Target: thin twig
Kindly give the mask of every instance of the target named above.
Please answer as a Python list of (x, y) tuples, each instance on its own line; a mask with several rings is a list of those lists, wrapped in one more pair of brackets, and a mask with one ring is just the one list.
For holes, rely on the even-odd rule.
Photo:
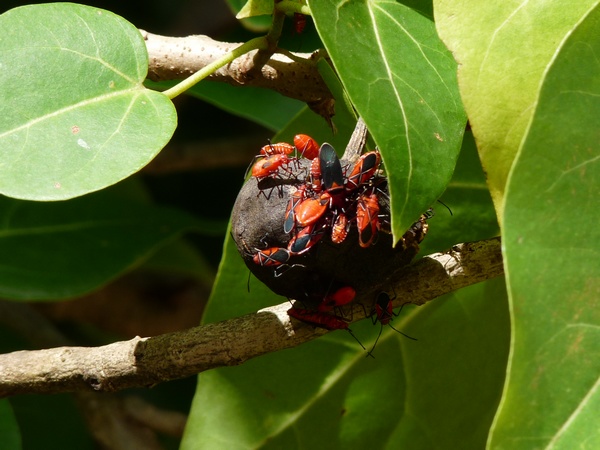
[[(72, 393), (84, 417), (91, 435), (102, 448), (119, 449), (143, 448), (149, 450), (159, 450), (163, 448), (156, 434), (158, 432), (181, 437), (186, 420), (185, 415), (178, 412), (161, 410), (136, 397), (126, 397), (84, 390)], [(0, 322), (39, 347), (70, 345), (70, 341), (57, 329), (55, 325), (28, 304), (4, 301), (0, 301)]]
[[(215, 71), (205, 79), (209, 80), (225, 82), (234, 86), (252, 86), (275, 90), (281, 94), (305, 102), (314, 111), (329, 121), (335, 112), (333, 97), (317, 69), (316, 60), (323, 57), (319, 50), (311, 54), (295, 54), (296, 58), (292, 59), (276, 51), (267, 61), (256, 62), (257, 51), (251, 51)], [(145, 40), (149, 56), (149, 67), (148, 78), (154, 81), (177, 80), (185, 79), (213, 63), (231, 54), (234, 49), (240, 47), (241, 43), (228, 43), (216, 41), (206, 36), (198, 35), (179, 38), (162, 36), (140, 30)], [(254, 70), (257, 66), (262, 68), (258, 71)]]
[[(94, 348), (66, 347), (34, 351), (20, 351), (0, 356), (0, 397), (29, 393), (50, 393), (76, 391), (116, 391), (131, 387), (150, 386), (165, 381), (185, 377), (218, 367), (237, 365), (260, 355), (296, 346), (325, 334), (328, 331), (295, 321), (291, 322), (286, 312), (291, 306), (286, 302), (248, 315), (183, 331), (147, 338), (137, 337), (131, 340)], [(504, 274), (499, 237), (487, 240), (457, 245), (446, 252), (429, 255), (410, 266), (399, 269), (385, 285), (392, 285), (397, 295), (394, 306), (409, 302), (420, 305), (449, 292)], [(364, 318), (364, 308), (356, 304), (353, 316), (354, 321)], [(381, 286), (375, 286), (367, 295), (376, 295)]]

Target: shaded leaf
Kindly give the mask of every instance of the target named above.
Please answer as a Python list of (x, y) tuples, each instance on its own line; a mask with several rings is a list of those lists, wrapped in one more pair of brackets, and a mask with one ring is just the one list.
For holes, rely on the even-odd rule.
[(451, 177), (459, 150), (465, 123), (465, 118), (456, 83), (456, 64), (437, 36), (434, 24), (422, 15), (401, 4), (387, 1), (361, 2), (332, 2), (313, 0), (310, 4), (316, 26), (342, 82), (358, 112), (365, 121), (383, 156), (389, 178), (392, 209), (392, 228), (396, 240), (441, 195)]
[(236, 16), (236, 18), (240, 19), (263, 15), (268, 15), (272, 14), (274, 6), (273, 0), (248, 0), (244, 5), (239, 11)]
[(73, 396), (66, 394), (56, 395), (24, 395), (10, 399), (14, 412), (20, 425), (24, 449), (62, 450), (68, 448), (72, 448), (80, 450), (94, 450), (94, 444), (81, 413)]
[(598, 146), (600, 135), (600, 83), (597, 76), (600, 71), (600, 7), (596, 6), (574, 29), (554, 58), (546, 74), (527, 134), (510, 175), (506, 192), (504, 223), (505, 260), (513, 311), (514, 333), (509, 378), (505, 398), (495, 424), (490, 448), (552, 448), (556, 449), (595, 448), (600, 444), (600, 431), (598, 427), (600, 355), (600, 217), (598, 210), (598, 194), (600, 190), (600, 153)]
[(544, 73), (550, 64), (559, 44), (592, 5), (597, 4), (595, 0), (572, 0), (560, 2), (520, 1), (507, 2), (502, 0), (482, 2), (477, 0), (436, 0), (434, 4), (436, 15), (436, 23), (440, 36), (453, 53), (460, 65), (459, 80), (462, 98), (475, 136), (498, 216), (502, 218), (503, 198), (508, 174), (534, 110), (540, 84)]
[(11, 197), (36, 200), (58, 200), (72, 198), (113, 184), (137, 171), (149, 162), (171, 138), (177, 122), (173, 103), (163, 94), (146, 89), (142, 84), (147, 72), (148, 58), (143, 38), (135, 27), (121, 18), (107, 11), (75, 4), (55, 3), (17, 8), (0, 15), (0, 28), (4, 30), (0, 42), (0, 87), (2, 94), (0, 109), (0, 192)]
[(22, 448), (19, 428), (8, 399), (0, 399), (0, 441), (2, 444), (3, 449), (10, 450), (18, 450)]
[(72, 297), (86, 293), (104, 284), (149, 256), (154, 250), (178, 236), (185, 230), (196, 227), (211, 230), (216, 224), (202, 222), (179, 211), (126, 200), (108, 190), (68, 201), (47, 203), (30, 202), (0, 197), (0, 241), (2, 249), (0, 256), (0, 297), (22, 300), (48, 300)]
[(282, 301), (282, 297), (276, 295), (254, 277), (250, 277), (250, 271), (245, 265), (237, 250), (236, 246), (230, 235), (230, 230), (228, 229), (224, 244), (223, 255), (211, 297), (202, 319), (202, 323), (210, 323), (238, 316), (252, 312), (267, 306), (278, 304)]
[(432, 205), (435, 213), (434, 217), (428, 220), (430, 227), (426, 239), (420, 244), (421, 250), (421, 256), (436, 252), (443, 251), (458, 243), (486, 239), (499, 235), (500, 230), (484, 175), (473, 138), (472, 133), (466, 132), (465, 136), (455, 171), (448, 187), (440, 199), (445, 205), (437, 202)]
[(202, 82), (195, 85), (187, 93), (210, 103), (224, 110), (257, 123), (273, 131), (277, 131), (284, 127), (289, 121), (305, 107), (304, 103), (281, 95), (271, 90), (252, 87), (236, 87), (223, 83)]
[[(272, 19), (270, 15), (273, 9), (273, 1), (270, 1), (270, 10), (263, 14), (268, 14), (269, 16), (264, 15), (260, 16), (252, 15), (242, 19), (241, 22), (246, 28), (255, 32), (264, 32), (268, 30)], [(250, 10), (256, 1), (254, 0), (227, 0), (227, 3), (232, 11), (236, 15), (244, 8)], [(264, 1), (260, 0), (259, 3), (264, 3)]]
[(178, 239), (173, 242), (166, 245), (158, 249), (143, 263), (142, 268), (165, 273), (175, 273), (194, 278), (204, 287), (208, 290), (212, 287), (216, 275), (214, 269), (204, 256), (198, 249), (184, 239)]

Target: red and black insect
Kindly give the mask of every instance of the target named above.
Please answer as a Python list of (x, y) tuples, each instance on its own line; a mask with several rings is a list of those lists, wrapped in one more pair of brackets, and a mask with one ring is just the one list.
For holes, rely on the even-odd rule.
[(309, 136), (305, 134), (299, 134), (294, 137), (294, 145), (301, 156), (308, 159), (313, 160), (318, 156), (319, 152), (319, 145), (314, 139)]
[(307, 323), (316, 327), (323, 328), (331, 331), (342, 329), (348, 331), (352, 337), (353, 337), (365, 351), (366, 349), (363, 344), (358, 340), (349, 327), (348, 321), (333, 315), (325, 313), (302, 308), (290, 308), (287, 312), (289, 316), (303, 322)]
[(289, 252), (293, 255), (298, 255), (302, 254), (306, 252), (312, 248), (316, 243), (320, 241), (324, 234), (323, 232), (314, 232), (314, 225), (310, 225), (304, 228), (289, 241), (288, 248)]
[(291, 255), (289, 251), (285, 248), (275, 247), (272, 247), (261, 250), (262, 249), (255, 249), (255, 252), (253, 256), (253, 262), (261, 266), (280, 266), (287, 263), (289, 260)]
[(398, 313), (394, 313), (392, 299), (386, 292), (381, 292), (376, 299), (370, 316), (372, 320), (373, 324), (380, 323), (381, 327), (377, 337), (371, 349), (367, 355), (371, 355), (382, 333), (383, 327), (385, 324), (398, 333), (407, 338), (415, 341), (418, 340), (398, 330), (392, 326), (390, 322), (392, 321), (394, 316), (398, 316), (401, 310), (404, 305), (403, 304)]
[(355, 289), (350, 286), (343, 286), (331, 294), (327, 295), (318, 306), (317, 308), (319, 312), (327, 312), (332, 311), (336, 308), (338, 308), (346, 305), (353, 301), (356, 295)]
[(288, 270), (295, 267), (300, 267), (304, 268), (305, 266), (301, 264), (295, 264), (289, 265), (288, 262), (292, 255), (290, 251), (286, 248), (278, 247), (272, 247), (264, 249), (255, 249), (255, 253), (253, 255), (253, 262), (258, 265), (265, 267), (274, 267), (273, 273), (274, 277), (279, 277)]
[(289, 157), (285, 154), (276, 153), (260, 159), (253, 165), (252, 170), (252, 176), (258, 179), (267, 177), (272, 175), (276, 173), (279, 169), (281, 167), (289, 163), (290, 161)]
[(377, 194), (373, 194), (367, 195), (361, 195), (358, 199), (356, 209), (356, 219), (359, 236), (359, 245), (364, 248), (369, 247), (372, 243), (376, 235), (379, 228), (379, 220), (378, 216), (379, 212), (379, 203)]
[(306, 26), (307, 22), (307, 19), (305, 15), (300, 13), (294, 13), (294, 29), (297, 34), (301, 34), (304, 30)]
[(371, 179), (379, 167), (381, 162), (381, 157), (379, 152), (375, 151), (371, 151), (361, 156), (353, 168), (352, 172), (347, 178), (345, 186), (346, 190), (352, 190), (356, 189), (360, 186), (368, 183)]
[(319, 160), (322, 183), (324, 188), (332, 193), (344, 187), (344, 176), (340, 161), (333, 147), (329, 143), (325, 143), (320, 147), (319, 154)]
[(296, 206), (294, 211), (296, 223), (300, 227), (305, 227), (314, 224), (324, 216), (331, 202), (331, 196), (328, 192), (324, 192), (317, 196), (312, 197), (304, 200)]
[(329, 330), (349, 329), (348, 321), (333, 315), (327, 314), (320, 312), (302, 308), (296, 308), (294, 307), (287, 311), (289, 316), (306, 323)]
[(305, 199), (306, 185), (303, 184), (291, 195), (287, 205), (286, 210), (284, 224), (284, 232), (287, 234), (291, 233), (295, 226), (295, 219), (296, 215), (295, 210), (298, 205)]

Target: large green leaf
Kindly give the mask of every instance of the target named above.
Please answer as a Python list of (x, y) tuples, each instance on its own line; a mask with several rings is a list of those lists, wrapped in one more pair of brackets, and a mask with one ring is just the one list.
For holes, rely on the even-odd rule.
[[(268, 14), (270, 15), (262, 15), (258, 16), (249, 14), (250, 15), (244, 15), (245, 18), (240, 22), (247, 28), (256, 32), (263, 32), (267, 31), (271, 23), (271, 18), (270, 14), (273, 9), (273, 2), (271, 2), (271, 7), (267, 10), (264, 9), (265, 0), (258, 0), (259, 7), (257, 9), (257, 13), (262, 14)], [(227, 0), (227, 3), (232, 11), (236, 16), (248, 3), (249, 7), (255, 2), (252, 0)]]
[(435, 214), (428, 222), (430, 227), (428, 235), (421, 245), (421, 255), (424, 255), (445, 250), (460, 242), (467, 242), (485, 239), (499, 235), (499, 230), (497, 220), (485, 178), (473, 139), (472, 134), (467, 131), (455, 171), (446, 191), (441, 198), (445, 205), (439, 203), (433, 204)]
[(534, 110), (541, 80), (560, 43), (597, 0), (546, 1), (500, 0), (485, 1), (473, 0), (435, 0), (434, 5), (436, 23), (440, 36), (452, 51), (459, 64), (459, 83), (462, 97), (478, 146), (498, 215), (502, 216), (503, 200), (506, 181), (512, 164)]
[(392, 228), (396, 240), (441, 195), (451, 177), (459, 150), (465, 123), (465, 118), (456, 82), (456, 64), (437, 36), (434, 24), (419, 13), (399, 3), (388, 1), (355, 2), (312, 0), (310, 4), (317, 29), (347, 92), (358, 112), (365, 121), (383, 156), (389, 178), (392, 209)]
[(110, 190), (63, 202), (42, 203), (18, 200), (0, 196), (0, 247), (0, 297), (19, 300), (51, 300), (77, 296), (97, 288), (143, 260), (158, 248), (178, 236), (186, 229), (195, 228), (209, 230), (216, 224), (206, 224), (182, 212), (128, 200)]
[(526, 137), (509, 178), (506, 193), (504, 224), (505, 259), (512, 304), (514, 331), (510, 370), (505, 399), (496, 421), (490, 448), (530, 449), (535, 448), (571, 449), (600, 447), (600, 430), (598, 423), (600, 400), (600, 216), (597, 196), (600, 192), (600, 152), (598, 144), (600, 137), (600, 59), (600, 6), (596, 6), (573, 30), (555, 56), (546, 74)]
[(10, 404), (7, 399), (2, 399), (0, 402), (0, 442), (2, 442), (2, 448), (6, 450), (18, 450), (22, 448), (21, 443), (21, 438), (19, 428)]
[(137, 171), (149, 162), (169, 140), (176, 126), (176, 115), (172, 102), (161, 93), (146, 89), (142, 84), (147, 73), (148, 57), (143, 38), (135, 27), (121, 18), (107, 11), (75, 4), (56, 3), (16, 8), (0, 16), (0, 96), (0, 192), (11, 197), (36, 200), (58, 200), (71, 198), (109, 186)]

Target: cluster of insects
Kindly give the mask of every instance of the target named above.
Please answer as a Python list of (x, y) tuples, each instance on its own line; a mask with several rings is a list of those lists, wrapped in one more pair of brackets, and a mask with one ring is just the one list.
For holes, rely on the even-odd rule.
[[(263, 247), (250, 250), (253, 263), (262, 267), (273, 268), (273, 277), (278, 277), (294, 267), (305, 267), (299, 263), (292, 263), (295, 257), (315, 251), (317, 244), (326, 237), (334, 245), (342, 244), (347, 238), (351, 229), (355, 227), (359, 248), (367, 248), (374, 244), (383, 224), (389, 220), (389, 216), (380, 213), (380, 199), (387, 198), (386, 189), (387, 179), (380, 173), (381, 157), (379, 151), (371, 151), (360, 156), (354, 164), (343, 166), (333, 147), (326, 143), (320, 145), (310, 136), (300, 134), (295, 136), (293, 145), (285, 142), (271, 143), (262, 147), (251, 169), (252, 177), (257, 180), (261, 194), (270, 196), (274, 187), (270, 188), (268, 195), (260, 186), (291, 185), (296, 189), (288, 194), (287, 205), (281, 225), (283, 231), (289, 238), (287, 246), (269, 246), (265, 241)], [(354, 301), (357, 291), (351, 286), (331, 283), (327, 293), (321, 294), (314, 309), (293, 307), (287, 312), (291, 317), (329, 330), (344, 329), (351, 333), (348, 320), (340, 312), (342, 307)], [(392, 302), (387, 294), (383, 293), (375, 300), (370, 316), (383, 325), (389, 325), (393, 315)], [(428, 230), (424, 215), (410, 230), (419, 242)]]
[[(341, 244), (346, 238), (351, 225), (355, 224), (358, 231), (359, 246), (367, 248), (374, 242), (380, 227), (379, 206), (379, 196), (384, 192), (379, 188), (387, 181), (377, 174), (381, 161), (380, 152), (372, 151), (361, 156), (348, 175), (345, 174), (340, 161), (333, 147), (326, 143), (319, 147), (316, 141), (307, 135), (297, 135), (294, 139), (294, 145), (286, 143), (277, 143), (264, 146), (260, 152), (260, 159), (252, 166), (252, 176), (260, 180), (270, 177), (281, 177), (287, 173), (291, 176), (297, 176), (291, 171), (286, 171), (288, 166), (296, 164), (301, 157), (311, 160), (309, 173), (304, 183), (300, 184), (289, 199), (282, 227), (284, 231), (290, 238), (287, 248), (275, 247), (256, 249), (253, 258), (254, 262), (258, 265), (289, 268), (288, 262), (292, 256), (304, 254), (313, 248), (324, 236), (329, 235), (333, 244)], [(289, 156), (295, 151), (298, 156)], [(281, 273), (276, 271), (275, 277)]]

